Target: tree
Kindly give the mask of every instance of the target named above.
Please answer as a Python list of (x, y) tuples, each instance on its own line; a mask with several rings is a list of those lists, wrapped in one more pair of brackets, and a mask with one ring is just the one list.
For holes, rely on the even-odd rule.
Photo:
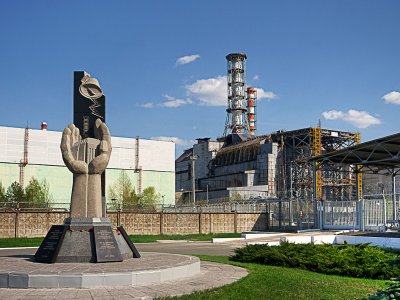
[(124, 208), (128, 208), (138, 204), (138, 197), (135, 192), (134, 188), (130, 179), (124, 170), (122, 170), (119, 175), (118, 179), (113, 185), (108, 188), (108, 195), (109, 199), (115, 199), (117, 200), (112, 202), (112, 204), (114, 209), (118, 209), (122, 206)]
[(40, 183), (36, 178), (32, 177), (29, 182), (25, 189), (25, 200), (29, 206), (31, 206), (37, 208), (45, 208), (49, 206), (50, 199), (49, 186), (46, 180), (44, 178)]
[(13, 206), (17, 206), (17, 204), (21, 203), (21, 207), (25, 206), (23, 202), (25, 198), (24, 190), (21, 185), (17, 182), (13, 182), (7, 189), (6, 196), (6, 200), (12, 204)]
[(0, 181), (0, 206), (3, 207), (5, 206), (6, 202), (6, 194), (5, 189)]
[(139, 204), (144, 207), (149, 209), (153, 209), (153, 211), (156, 207), (156, 205), (160, 204), (160, 201), (161, 197), (160, 193), (157, 193), (155, 187), (151, 186), (146, 188), (145, 188), (139, 198)]

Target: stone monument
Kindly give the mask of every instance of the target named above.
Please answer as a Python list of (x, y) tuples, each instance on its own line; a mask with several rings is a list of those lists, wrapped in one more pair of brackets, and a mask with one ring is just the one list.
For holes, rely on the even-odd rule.
[(83, 138), (78, 127), (73, 124), (64, 129), (60, 146), (64, 163), (73, 174), (73, 184), (71, 198), (70, 218), (65, 219), (64, 224), (52, 226), (35, 255), (35, 261), (49, 263), (62, 262), (115, 262), (130, 258), (139, 258), (140, 254), (130, 240), (123, 227), (113, 228), (109, 219), (104, 216), (104, 204), (102, 200), (102, 186), (104, 186), (104, 177), (102, 177), (109, 161), (112, 149), (110, 131), (100, 117), (94, 120), (93, 116), (101, 117), (96, 109), (98, 104), (97, 99), (103, 96), (98, 81), (86, 73), (82, 72), (81, 94), (91, 99), (86, 110), (81, 105), (80, 109), (91, 115), (84, 115), (80, 126), (83, 130)]

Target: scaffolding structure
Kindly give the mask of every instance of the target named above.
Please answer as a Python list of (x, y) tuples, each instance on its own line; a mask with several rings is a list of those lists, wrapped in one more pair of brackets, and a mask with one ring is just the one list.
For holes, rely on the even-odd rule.
[(136, 143), (135, 144), (135, 167), (134, 172), (138, 174), (137, 181), (137, 194), (140, 195), (141, 195), (142, 191), (142, 166), (140, 166), (139, 161), (139, 140), (140, 140), (138, 135), (135, 139)]
[(246, 54), (238, 53), (231, 53), (226, 56), (227, 62), (227, 74), (228, 102), (226, 122), (225, 123), (224, 136), (231, 133), (234, 134), (241, 134), (249, 131), (248, 121), (246, 115), (247, 110), (245, 97), (246, 91), (246, 61), (247, 57)]
[[(333, 151), (345, 148), (360, 143), (360, 133), (355, 133), (324, 129), (319, 126), (289, 131), (279, 131), (271, 134), (271, 141), (278, 143), (278, 151), (276, 177), (277, 196), (282, 199), (289, 199), (293, 200), (292, 208), (302, 215), (304, 211), (310, 213), (314, 210), (313, 203), (314, 189), (315, 191), (315, 199), (320, 200), (341, 201), (350, 200), (354, 200), (357, 188), (362, 191), (362, 174), (353, 172), (348, 166), (339, 167), (334, 170), (330, 169), (318, 168), (315, 174), (315, 186), (313, 179), (314, 166), (308, 162), (309, 158)], [(356, 176), (360, 178), (356, 187)]]
[(22, 188), (24, 188), (24, 180), (25, 176), (24, 172), (25, 168), (28, 163), (28, 151), (29, 135), (29, 131), (28, 126), (27, 126), (24, 131), (24, 148), (23, 157), (20, 161), (19, 166), (19, 183)]

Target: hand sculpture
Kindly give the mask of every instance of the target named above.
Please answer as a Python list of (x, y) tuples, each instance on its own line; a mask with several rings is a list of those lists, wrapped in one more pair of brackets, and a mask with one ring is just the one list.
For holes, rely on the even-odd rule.
[(95, 123), (94, 130), (95, 137), (99, 143), (98, 150), (95, 151), (97, 155), (90, 161), (86, 162), (78, 159), (78, 154), (74, 154), (73, 149), (80, 145), (82, 141), (79, 130), (73, 123), (63, 130), (61, 145), (62, 156), (65, 164), (74, 175), (71, 199), (71, 217), (82, 217), (97, 218), (102, 216), (101, 187), (101, 176), (108, 164), (111, 153), (111, 138), (107, 125), (98, 118)]
[(67, 128), (64, 129), (62, 137), (61, 146), (62, 155), (64, 162), (70, 171), (75, 174), (101, 174), (105, 169), (108, 163), (111, 153), (111, 137), (108, 129), (105, 123), (104, 123), (98, 118), (95, 123), (94, 133), (96, 139), (100, 140), (100, 147), (99, 155), (97, 156), (88, 164), (84, 161), (75, 159), (72, 150), (73, 146), (81, 143), (82, 139), (78, 128), (76, 128), (74, 124), (70, 124)]

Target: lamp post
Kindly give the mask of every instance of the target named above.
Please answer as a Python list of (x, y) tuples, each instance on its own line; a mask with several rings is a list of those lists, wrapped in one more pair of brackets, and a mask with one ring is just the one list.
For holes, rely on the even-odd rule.
[(208, 182), (206, 188), (207, 188), (206, 190), (206, 194), (207, 206), (209, 203), (209, 193), (208, 195), (209, 191), (209, 187)]
[(117, 212), (117, 226), (120, 226), (120, 214), (121, 210), (120, 203), (116, 201), (118, 200), (114, 198), (111, 199), (111, 200), (113, 204), (114, 208), (116, 208)]
[(193, 155), (189, 157), (192, 162), (192, 189), (193, 199), (193, 203), (194, 207), (196, 205), (195, 188), (195, 162), (198, 158), (198, 156), (197, 155)]

